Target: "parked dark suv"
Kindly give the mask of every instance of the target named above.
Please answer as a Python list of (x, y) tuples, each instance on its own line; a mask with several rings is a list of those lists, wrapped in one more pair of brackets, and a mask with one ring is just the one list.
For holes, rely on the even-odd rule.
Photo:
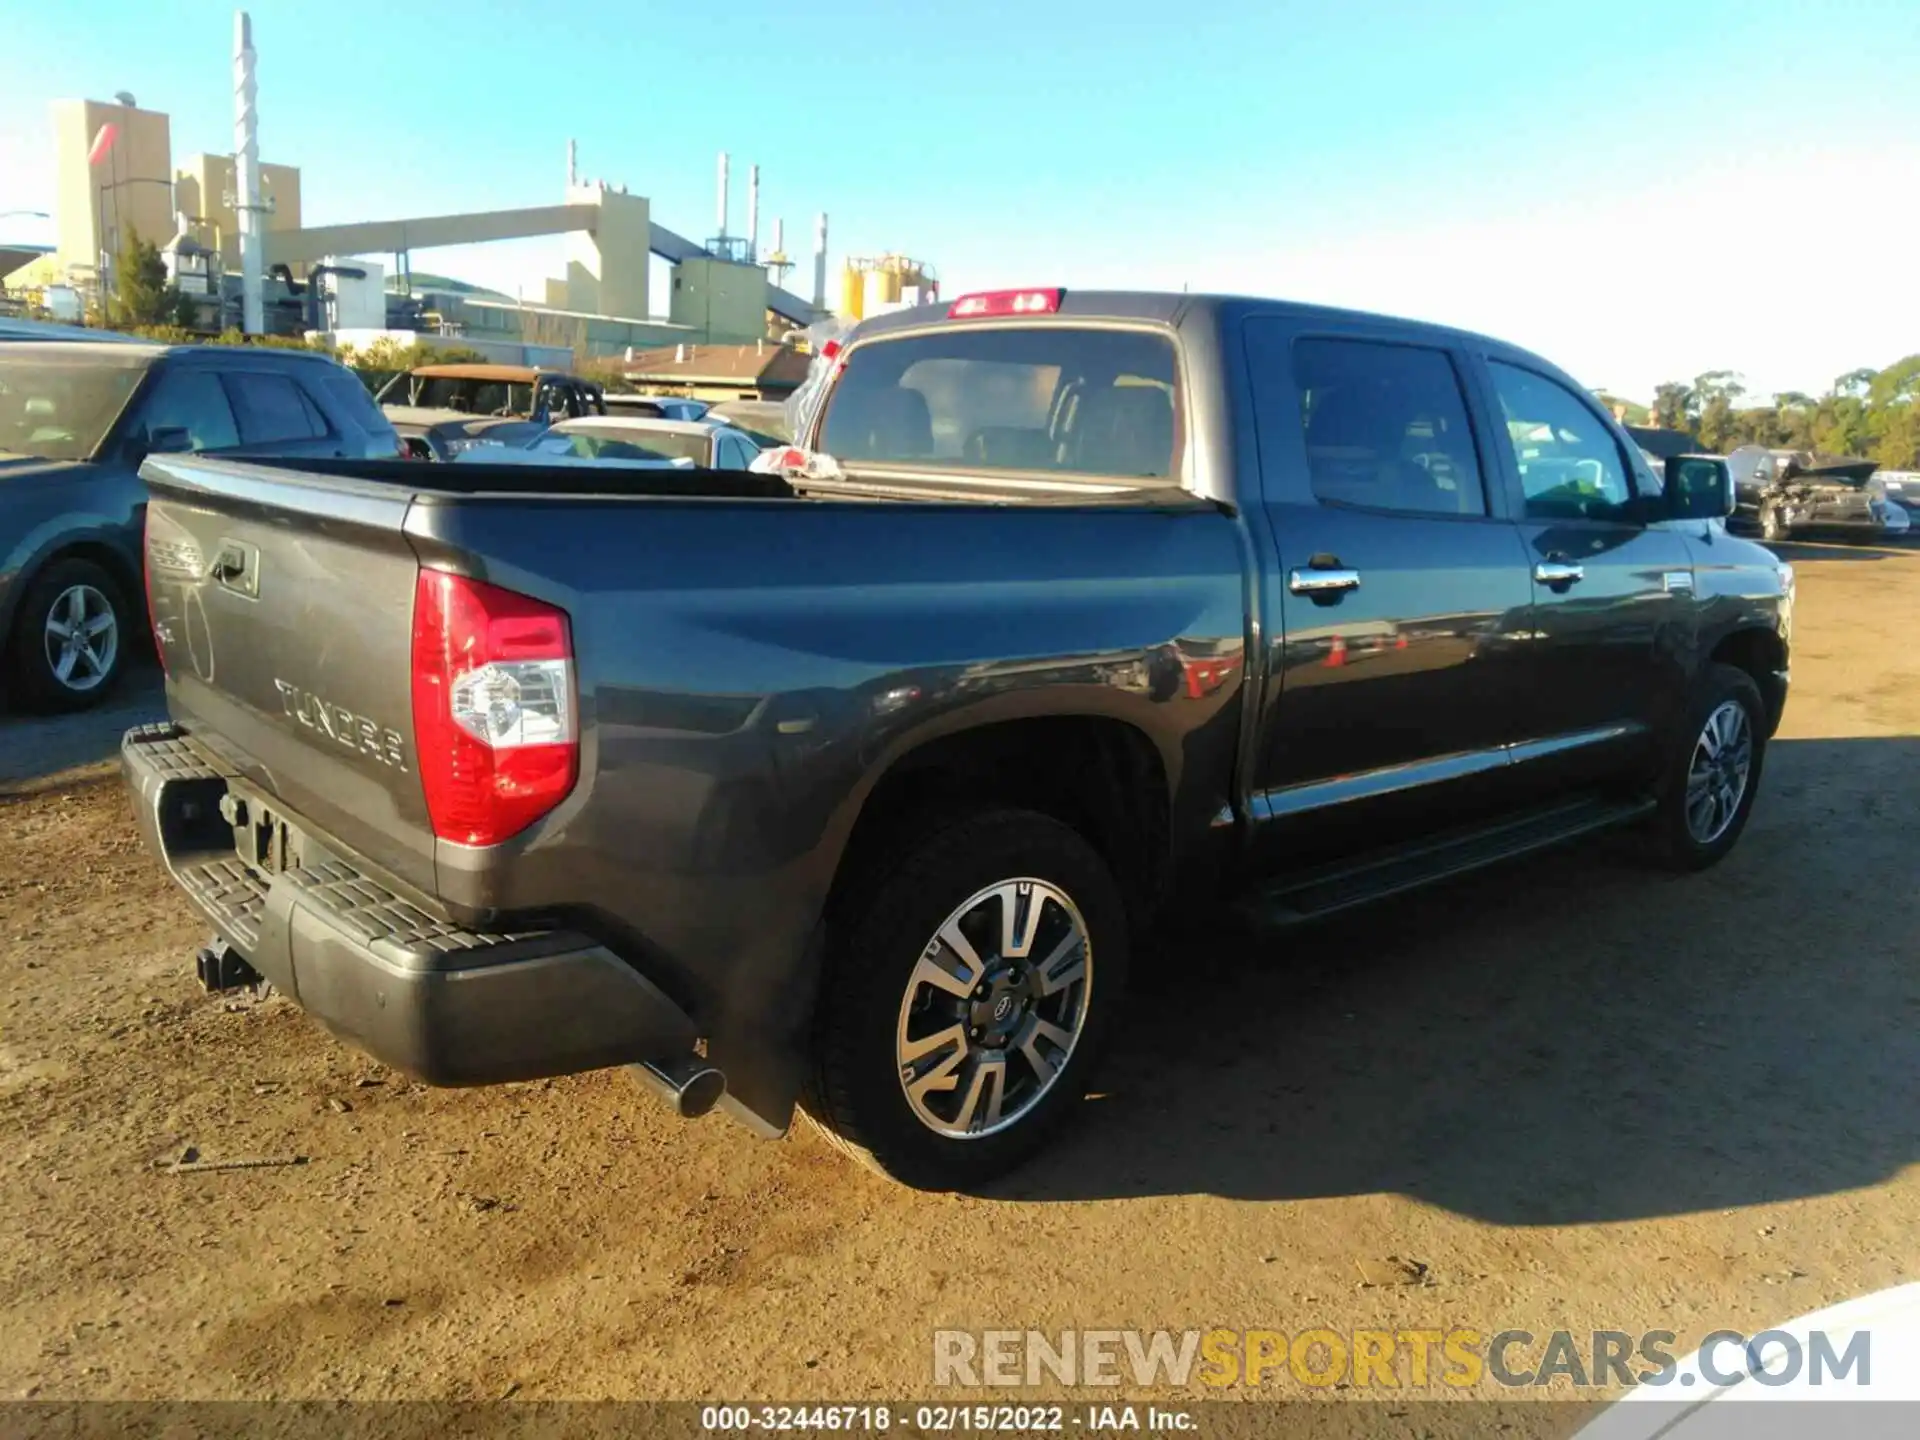
[(117, 338), (74, 342), (26, 341), (0, 343), (0, 630), (5, 653), (0, 692), (14, 706), (46, 710), (77, 710), (97, 703), (114, 689), (139, 634), (142, 581), (140, 542), (147, 493), (137, 467), (153, 451), (210, 451), (313, 458), (390, 459), (400, 452), (397, 436), (356, 376), (328, 357), (307, 352), (234, 347), (148, 345)]

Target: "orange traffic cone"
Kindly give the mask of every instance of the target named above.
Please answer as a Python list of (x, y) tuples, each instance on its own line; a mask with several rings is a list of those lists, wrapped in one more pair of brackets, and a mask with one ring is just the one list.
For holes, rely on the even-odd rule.
[(1326, 668), (1333, 668), (1343, 666), (1346, 662), (1347, 647), (1342, 635), (1335, 634), (1326, 658), (1323, 663)]
[(1408, 643), (1407, 638), (1403, 635), (1396, 636), (1394, 649), (1399, 650), (1404, 650), (1408, 648)]

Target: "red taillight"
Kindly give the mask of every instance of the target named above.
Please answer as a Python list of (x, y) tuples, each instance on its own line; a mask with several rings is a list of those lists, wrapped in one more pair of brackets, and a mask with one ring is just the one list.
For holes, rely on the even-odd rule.
[(150, 505), (143, 514), (142, 553), (142, 576), (146, 602), (147, 621), (163, 676), (169, 675), (166, 650), (154, 604), (154, 590), (151, 571), (152, 567), (150, 544), (151, 510)]
[(517, 833), (553, 809), (574, 789), (578, 768), (574, 672), (569, 622), (564, 611), (528, 597), (443, 571), (422, 570), (417, 581), (413, 633), (413, 721), (423, 787), (434, 834), (444, 840), (475, 846), (493, 845)]
[(982, 292), (963, 296), (953, 302), (948, 311), (949, 318), (969, 318), (1010, 315), (1052, 314), (1058, 311), (1064, 292), (1062, 288), (1049, 289)]
[(824, 342), (820, 348), (820, 354), (823, 359), (831, 360), (838, 356), (844, 347), (838, 339), (829, 339)]

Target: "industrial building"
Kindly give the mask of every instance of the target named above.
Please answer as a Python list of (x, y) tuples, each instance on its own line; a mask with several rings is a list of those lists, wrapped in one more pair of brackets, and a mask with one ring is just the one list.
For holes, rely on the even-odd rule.
[[(239, 256), (232, 155), (195, 154), (177, 169), (173, 163), (170, 119), (166, 113), (140, 107), (125, 93), (113, 101), (55, 100), (51, 106), (56, 182), (56, 247), (4, 277), (10, 289), (66, 286), (90, 294), (107, 278), (129, 230), (156, 244), (164, 244), (180, 233), (182, 215), (193, 238), (219, 256), (226, 269), (238, 268)], [(261, 165), (267, 230), (298, 230), (301, 222), (299, 171), (294, 166)]]
[[(719, 159), (716, 233), (701, 242), (661, 225), (646, 197), (578, 174), (575, 146), (568, 142), (565, 186), (556, 205), (307, 227), (302, 214), (300, 170), (258, 159), (257, 95), (251, 23), (243, 11), (235, 17), (233, 54), (236, 110), (233, 154), (197, 153), (176, 166), (169, 116), (138, 105), (133, 97), (54, 101), (57, 245), (3, 277), (10, 292), (29, 292), (62, 318), (76, 317), (113, 288), (118, 254), (131, 231), (160, 246), (175, 285), (198, 302), (201, 329), (285, 333), (321, 330), (354, 344), (380, 337), (451, 341), (500, 359), (555, 363), (563, 350), (577, 360), (688, 346), (763, 346), (828, 315), (827, 215), (815, 219), (810, 295), (786, 289), (789, 273), (802, 269), (786, 254), (783, 222), (776, 220), (771, 250), (760, 249), (759, 166), (749, 168), (745, 233), (730, 230), (728, 156)], [(564, 236), (563, 272), (537, 281), (539, 303), (456, 289), (418, 291), (412, 281), (413, 253), (426, 249), (545, 235)], [(879, 261), (849, 260), (843, 282), (843, 312), (854, 317), (937, 295), (929, 266), (888, 255)], [(667, 262), (666, 294), (651, 294), (655, 259)]]

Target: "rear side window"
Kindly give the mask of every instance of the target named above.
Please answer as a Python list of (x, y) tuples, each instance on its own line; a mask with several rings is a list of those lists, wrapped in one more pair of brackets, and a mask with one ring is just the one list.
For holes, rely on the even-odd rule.
[(185, 429), (192, 451), (219, 450), (240, 444), (238, 428), (226, 392), (214, 371), (190, 366), (165, 368), (147, 405), (142, 424), (149, 436), (162, 429)]
[(1478, 516), (1486, 514), (1484, 487), (1462, 391), (1450, 358), (1441, 350), (1417, 346), (1333, 339), (1302, 339), (1293, 346), (1293, 364), (1313, 493), (1320, 501), (1421, 514)]
[(391, 428), (361, 380), (349, 370), (329, 364), (312, 366), (301, 378), (304, 386), (317, 393), (322, 410), (332, 416), (337, 424), (343, 421), (377, 434)]
[(283, 443), (323, 438), (329, 433), (325, 420), (295, 382), (287, 375), (233, 370), (223, 377), (234, 398), (243, 444)]
[(843, 462), (1165, 480), (1173, 479), (1179, 401), (1174, 346), (1164, 334), (1074, 327), (1056, 325), (988, 329), (966, 325), (856, 345), (828, 402), (818, 447)]

